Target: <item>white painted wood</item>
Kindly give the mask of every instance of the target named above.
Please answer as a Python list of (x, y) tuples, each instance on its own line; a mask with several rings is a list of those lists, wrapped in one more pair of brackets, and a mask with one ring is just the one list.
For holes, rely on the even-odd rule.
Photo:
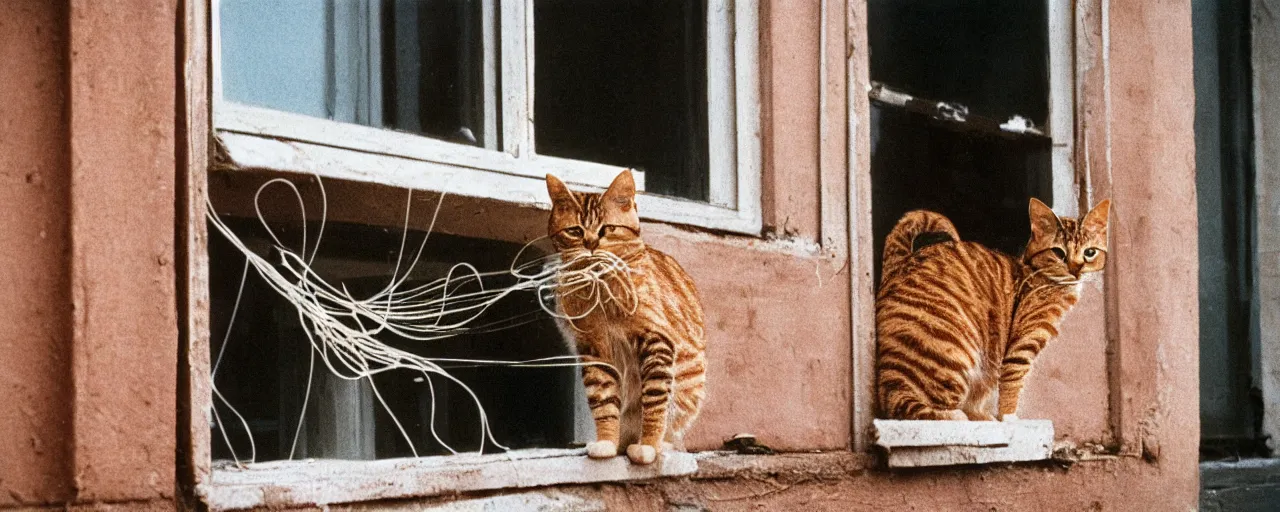
[(210, 31), (209, 35), (210, 75), (210, 109), (216, 111), (224, 97), (223, 91), (222, 68), (221, 70), (222, 56), (221, 31), (220, 29), (221, 17), (220, 0), (209, 0)]
[(1256, 251), (1258, 302), (1256, 306), (1259, 331), (1257, 385), (1262, 392), (1263, 406), (1262, 434), (1269, 436), (1269, 445), (1274, 452), (1280, 453), (1280, 57), (1274, 50), (1280, 47), (1280, 0), (1254, 0), (1253, 5), (1252, 54), (1254, 110), (1255, 165)]
[[(419, 135), (323, 119), (287, 112), (245, 105), (224, 101), (220, 110), (215, 113), (215, 123), (220, 132), (231, 132), (266, 136), (379, 154), (392, 155), (469, 169), (484, 170), (543, 179), (548, 172), (553, 173), (567, 182), (600, 187), (606, 187), (623, 168), (602, 164), (546, 157), (538, 157), (542, 161), (521, 160), (507, 153), (442, 141)], [(635, 171), (637, 190), (644, 190), (644, 172)]]
[(970, 446), (1006, 446), (1012, 437), (1015, 425), (1007, 422), (975, 422), (908, 420), (890, 420), (876, 419), (873, 423), (876, 435), (876, 444), (886, 448), (959, 445)]
[(1070, 145), (1074, 134), (1074, 81), (1073, 77), (1074, 63), (1074, 3), (1070, 0), (1050, 0), (1048, 5), (1049, 55), (1049, 69), (1050, 107), (1046, 134), (1058, 143)]
[(532, 60), (529, 56), (532, 45), (532, 8), (526, 1), (504, 1), (499, 3), (500, 31), (499, 29), (502, 95), (501, 106), (502, 150), (518, 158), (525, 157), (532, 153), (532, 91), (531, 87), (533, 71)]
[(715, 205), (736, 208), (738, 175), (736, 129), (736, 102), (734, 69), (733, 12), (732, 0), (710, 0), (707, 5), (706, 51), (708, 142), (709, 202)]
[(847, 182), (846, 213), (849, 267), (847, 274), (849, 289), (849, 335), (851, 342), (850, 364), (851, 408), (850, 415), (853, 452), (862, 453), (869, 451), (868, 440), (873, 429), (875, 391), (874, 380), (875, 339), (873, 261), (877, 256), (873, 250), (871, 227), (870, 133), (868, 100), (869, 78), (869, 54), (867, 40), (866, 5), (845, 2), (845, 22), (848, 50), (846, 54), (846, 83), (847, 135), (846, 148)]
[(761, 197), (761, 172), (762, 160), (761, 151), (760, 86), (759, 17), (760, 9), (758, 0), (734, 0), (734, 63), (736, 111), (737, 169), (737, 209), (740, 218), (747, 227), (746, 232), (758, 234), (762, 228)]
[[(304, 142), (281, 140), (259, 136), (223, 131), (218, 134), (234, 163), (240, 167), (265, 169), (308, 176), (379, 184), (410, 189), (441, 192), (469, 197), (489, 198), (545, 209), (549, 207), (544, 178), (478, 170), (474, 168), (376, 153), (369, 153)], [(759, 219), (743, 218), (741, 212), (698, 202), (661, 196), (641, 195), (636, 198), (642, 219), (676, 223), (686, 223), (718, 230), (750, 234), (759, 234)], [(545, 156), (520, 164), (527, 167), (549, 166)], [(608, 180), (587, 183), (594, 189), (601, 190), (609, 184)], [(542, 170), (561, 170), (546, 167)]]
[[(291, 161), (299, 161), (297, 151), (303, 148), (347, 148), (369, 154), (340, 157), (328, 150), (304, 158), (313, 169), (320, 160), (343, 161), (347, 170), (336, 174), (359, 175), (360, 180), (388, 184), (411, 182), (426, 190), (442, 190), (440, 183), (451, 179), (435, 176), (379, 178), (379, 165), (361, 170), (352, 165), (379, 162), (372, 154), (394, 157), (382, 163), (398, 168), (408, 164), (402, 160), (418, 160), (417, 168), (487, 171), (542, 180), (550, 172), (570, 183), (604, 188), (622, 168), (616, 166), (534, 155), (532, 135), (532, 14), (525, 2), (501, 2), (496, 13), (502, 29), (498, 31), (502, 88), (500, 124), (502, 152), (455, 144), (416, 135), (239, 104), (221, 98), (217, 26), (215, 21), (214, 77), (217, 95), (213, 107), (213, 124), (221, 134), (236, 133), (305, 142), (274, 156), (262, 152), (271, 144), (252, 143), (243, 138), (232, 137), (249, 146), (239, 148), (246, 167), (256, 161), (270, 162), (276, 170), (311, 173), (309, 169), (277, 167)], [(712, 204), (646, 195), (639, 197), (643, 216), (647, 219), (755, 235), (761, 231), (760, 185), (761, 169), (759, 83), (758, 0), (736, 0), (725, 14), (732, 16), (732, 26), (726, 26), (724, 18), (716, 22), (717, 37), (732, 38), (732, 77), (724, 77), (724, 58), (714, 75), (716, 87), (731, 87), (732, 124), (725, 113), (709, 139), (710, 145), (729, 157), (712, 159)], [(463, 195), (509, 200), (533, 189), (526, 183), (494, 176), (477, 176), (474, 180), (456, 179)], [(482, 184), (516, 184), (514, 191), (504, 188), (485, 191)], [(643, 173), (636, 172), (637, 188), (644, 190)], [(502, 37), (506, 34), (525, 34), (521, 37)]]
[(498, 72), (499, 52), (498, 17), (496, 0), (483, 0), (480, 6), (481, 30), (482, 48), (483, 46), (481, 81), (483, 100), (483, 120), (484, 118), (482, 141), (484, 149), (499, 150), (498, 122), (501, 92), (499, 91)]
[(1075, 181), (1074, 156), (1074, 135), (1075, 129), (1074, 72), (1075, 68), (1074, 55), (1074, 2), (1070, 0), (1050, 0), (1048, 7), (1049, 49), (1049, 118), (1047, 122), (1047, 133), (1052, 140), (1051, 164), (1052, 172), (1052, 203), (1055, 211), (1061, 215), (1079, 216), (1078, 186)]
[(875, 428), (878, 439), (876, 444), (888, 450), (888, 465), (892, 468), (953, 465), (1042, 460), (1051, 457), (1054, 433), (1052, 422), (1048, 420), (1021, 420), (1009, 422), (916, 421), (875, 420)]
[(433, 496), (491, 489), (518, 489), (560, 484), (627, 481), (687, 475), (697, 472), (697, 462), (691, 453), (667, 452), (654, 464), (649, 466), (632, 465), (624, 456), (601, 461), (588, 459), (584, 450), (537, 449), (485, 455), (465, 454), (451, 456), (365, 461), (314, 460), (304, 461), (282, 461), (250, 464), (245, 469), (234, 468), (214, 469), (209, 483), (197, 487), (197, 494), (213, 509), (250, 508), (315, 505)]

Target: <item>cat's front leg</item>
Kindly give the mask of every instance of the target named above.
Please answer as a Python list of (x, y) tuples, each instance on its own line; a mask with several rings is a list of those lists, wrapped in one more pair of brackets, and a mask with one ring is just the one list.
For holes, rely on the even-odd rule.
[(1032, 364), (1049, 339), (1056, 335), (1056, 327), (1047, 323), (1041, 325), (1033, 326), (1025, 331), (1010, 344), (1002, 361), (999, 383), (998, 409), (1000, 421), (1014, 421), (1018, 419), (1017, 412), (1021, 392), (1024, 386), (1025, 380), (1031, 369)]
[(640, 442), (627, 447), (628, 458), (635, 464), (649, 464), (655, 461), (666, 435), (668, 409), (670, 402), (673, 377), (672, 369), (674, 360), (674, 353), (671, 341), (664, 336), (651, 332), (641, 336), (639, 342), (642, 386), (641, 403), (642, 429)]
[(618, 447), (620, 436), (619, 425), (621, 410), (621, 400), (618, 393), (618, 384), (621, 378), (616, 368), (603, 359), (595, 356), (583, 356), (584, 365), (581, 370), (588, 403), (596, 428), (597, 440), (587, 445), (588, 456), (597, 459), (610, 458), (619, 455)]

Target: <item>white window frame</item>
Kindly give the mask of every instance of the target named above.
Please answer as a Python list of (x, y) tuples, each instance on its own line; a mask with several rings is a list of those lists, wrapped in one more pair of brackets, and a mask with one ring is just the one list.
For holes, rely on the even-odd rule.
[(1051, 140), (1052, 204), (1057, 214), (1067, 216), (1079, 216), (1079, 189), (1082, 184), (1076, 182), (1075, 161), (1075, 91), (1076, 87), (1075, 62), (1075, 4), (1069, 0), (1048, 0), (1049, 108), (1046, 134)]
[[(874, 395), (862, 399), (862, 409), (855, 403), (854, 419), (864, 429), (869, 428), (876, 445), (886, 453), (889, 467), (896, 468), (960, 465), (1043, 460), (1052, 458), (1054, 449), (1054, 428), (1051, 420), (1020, 420), (1012, 422), (987, 422), (874, 419), (870, 413), (874, 408)], [(1075, 43), (1075, 4), (1069, 0), (1048, 0), (1049, 111), (1044, 134), (1051, 139), (1051, 192), (1054, 211), (1062, 216), (1079, 216), (1079, 184), (1075, 181), (1075, 90), (1076, 86)], [(867, 374), (875, 378), (873, 354)], [(869, 340), (873, 348), (877, 342), (873, 335)]]
[[(487, 98), (484, 138), (491, 148), (495, 142), (497, 104), (501, 106), (503, 123), (501, 148), (489, 149), (457, 144), (417, 135), (241, 104), (225, 99), (222, 84), (219, 0), (211, 0), (211, 109), (213, 129), (237, 167), (258, 168), (497, 200), (549, 208), (543, 177), (550, 172), (573, 184), (604, 189), (622, 167), (535, 154), (533, 109), (533, 25), (531, 0), (485, 0), (482, 9), (486, 92), (501, 98)], [(640, 193), (637, 199), (640, 216), (648, 220), (691, 225), (710, 229), (756, 235), (761, 232), (761, 156), (759, 82), (759, 0), (709, 0), (707, 18), (709, 202)], [(495, 19), (503, 26), (524, 37), (503, 37), (495, 31)], [(495, 88), (498, 61), (505, 79), (501, 92)], [(637, 173), (637, 187), (643, 192), (643, 173)]]
[[(484, 145), (495, 148), (499, 126), (494, 105), (503, 104), (503, 117), (525, 120), (501, 126), (503, 146), (494, 150), (452, 143), (421, 136), (241, 104), (226, 100), (223, 93), (219, 0), (207, 0), (209, 37), (209, 125), (236, 167), (218, 172), (239, 172), (236, 168), (262, 168), (295, 175), (362, 182), (505, 201), (548, 208), (543, 175), (551, 171), (572, 184), (603, 189), (622, 168), (534, 154), (532, 107), (532, 12), (529, 0), (488, 0), (482, 4), (486, 64), (482, 79), (485, 84), (497, 83), (499, 60), (508, 76), (524, 76), (503, 88), (486, 87)], [(210, 509), (311, 505), (430, 496), (482, 490), (526, 488), (569, 483), (611, 482), (688, 475), (698, 471), (694, 453), (667, 453), (653, 466), (635, 466), (622, 457), (602, 461), (586, 458), (584, 449), (532, 449), (507, 452), (367, 461), (307, 460), (261, 462), (241, 467), (212, 467), (195, 492)], [(761, 232), (761, 160), (759, 86), (759, 0), (709, 0), (708, 21), (709, 153), (712, 164), (709, 203), (645, 194), (637, 197), (641, 216), (649, 220), (693, 225), (723, 231), (757, 235)], [(375, 120), (368, 102), (349, 101), (361, 95), (341, 92), (334, 106), (356, 119)], [(359, 16), (377, 20), (377, 0), (352, 1), (342, 6)], [(519, 26), (524, 37), (498, 39), (497, 21), (504, 27)], [(208, 456), (211, 438), (196, 435), (196, 456)], [(345, 31), (331, 36), (358, 42), (362, 34)], [(373, 41), (353, 52), (376, 52)], [(637, 173), (637, 186), (643, 190), (643, 173)]]

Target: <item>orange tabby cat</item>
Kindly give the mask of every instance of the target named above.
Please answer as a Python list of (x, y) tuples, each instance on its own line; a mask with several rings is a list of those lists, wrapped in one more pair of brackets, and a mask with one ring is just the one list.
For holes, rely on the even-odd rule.
[(623, 445), (632, 463), (651, 464), (666, 445), (682, 449), (681, 437), (697, 416), (705, 395), (705, 338), (703, 313), (694, 283), (674, 259), (642, 242), (635, 200), (635, 185), (630, 171), (622, 171), (603, 194), (573, 193), (557, 178), (547, 174), (546, 182), (552, 205), (548, 232), (563, 261), (572, 269), (575, 262), (589, 263), (606, 251), (628, 263), (634, 296), (619, 288), (612, 294), (620, 299), (599, 305), (593, 296), (561, 287), (557, 292), (557, 303), (562, 312), (576, 319), (570, 323), (578, 352), (590, 364), (581, 368), (584, 383), (598, 438), (586, 448), (591, 458), (614, 457)]
[[(1015, 258), (972, 242), (961, 241), (950, 221), (938, 213), (920, 210), (906, 213), (886, 239), (881, 283), (876, 302), (878, 339), (877, 356), (879, 415), (894, 419), (993, 420), (993, 400), (998, 385), (998, 412), (1000, 420), (1015, 420), (1021, 390), (1032, 363), (1048, 341), (1056, 336), (1060, 319), (1079, 299), (1081, 277), (1102, 270), (1106, 262), (1109, 200), (1104, 200), (1080, 220), (1058, 217), (1041, 201), (1030, 199), (1031, 238), (1021, 256)], [(951, 240), (916, 249), (912, 246), (921, 234), (944, 235)]]

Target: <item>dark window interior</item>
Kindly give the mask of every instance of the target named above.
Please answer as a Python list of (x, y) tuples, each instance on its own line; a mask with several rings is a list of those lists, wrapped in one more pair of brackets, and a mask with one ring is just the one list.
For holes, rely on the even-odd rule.
[(1048, 20), (1047, 1), (1009, 0), (933, 0), (927, 1), (871, 0), (867, 3), (870, 53), (870, 71), (872, 79), (916, 96), (967, 105), (972, 113), (1003, 119), (1016, 114), (1032, 120), (1043, 127), (1048, 117)]
[[(211, 360), (221, 359), (215, 380), (218, 390), (246, 417), (257, 445), (259, 461), (288, 458), (306, 387), (310, 348), (293, 307), (271, 290), (251, 269), (225, 350), (222, 343), (235, 301), (244, 259), (230, 244), (216, 234), (210, 237)], [(570, 447), (574, 430), (574, 386), (580, 385), (575, 368), (522, 368), (456, 365), (448, 371), (473, 389), (484, 406), (496, 439), (511, 448)], [(317, 358), (307, 415), (294, 457), (365, 459), (411, 456), (409, 447), (365, 381), (348, 381), (333, 377)], [(422, 355), (437, 357), (520, 360), (568, 354), (553, 321), (535, 304), (532, 292), (514, 294), (499, 302), (474, 325), (500, 324), (441, 341), (411, 341), (391, 336), (380, 337), (386, 344)], [(400, 245), (399, 231), (363, 226), (329, 224), (314, 268), (330, 281), (345, 285), (355, 297), (368, 296), (388, 283)], [(420, 455), (448, 454), (427, 429), (432, 400), (420, 373), (396, 369), (374, 377), (378, 391), (409, 434)], [(438, 279), (453, 262), (466, 260), (482, 270), (505, 270), (520, 246), (433, 233), (412, 282)], [(458, 451), (474, 451), (479, 445), (480, 422), (473, 400), (460, 386), (434, 376), (437, 434)], [(215, 399), (215, 405), (240, 459), (248, 459), (249, 447), (243, 428), (223, 403)], [(252, 247), (270, 250), (264, 230), (256, 222), (238, 220), (228, 223)], [(212, 435), (213, 459), (232, 458), (216, 423)], [(299, 230), (281, 226), (281, 240), (299, 239)], [(410, 232), (408, 247), (416, 247), (423, 234)], [(502, 278), (485, 281), (486, 287), (507, 285)], [(497, 450), (489, 443), (485, 452)]]
[(1248, 0), (1199, 1), (1192, 2), (1194, 53), (1197, 214), (1198, 220), (1200, 347), (1199, 355), (1200, 393), (1201, 455), (1206, 460), (1270, 455), (1261, 431), (1263, 405), (1257, 377), (1260, 373), (1260, 325), (1255, 277), (1258, 272), (1254, 234), (1256, 230), (1252, 71), (1250, 64), (1250, 8)]
[[(884, 238), (904, 212), (928, 208), (950, 217), (963, 239), (976, 241), (1011, 254), (1019, 254), (1029, 237), (1028, 198), (1036, 197), (1051, 205), (1052, 177), (1051, 140), (1042, 136), (999, 132), (966, 123), (939, 120), (889, 104), (871, 103), (871, 158), (875, 270), (878, 281)], [(970, 113), (1001, 120), (1017, 113), (1043, 127), (1049, 98), (1047, 12), (1044, 2), (982, 0), (972, 1), (907, 2), (874, 0), (868, 4), (872, 80), (922, 99), (959, 103), (968, 107)]]
[(655, 2), (636, 0), (601, 2), (582, 0), (539, 0), (534, 2), (535, 63), (535, 133), (537, 153), (643, 169), (648, 192), (706, 201), (709, 183), (707, 157), (706, 2)]
[(382, 26), (384, 119), (386, 127), (424, 134), (456, 142), (477, 145), (484, 140), (484, 91), (482, 86), (483, 52), (480, 1), (474, 0), (384, 0)]

